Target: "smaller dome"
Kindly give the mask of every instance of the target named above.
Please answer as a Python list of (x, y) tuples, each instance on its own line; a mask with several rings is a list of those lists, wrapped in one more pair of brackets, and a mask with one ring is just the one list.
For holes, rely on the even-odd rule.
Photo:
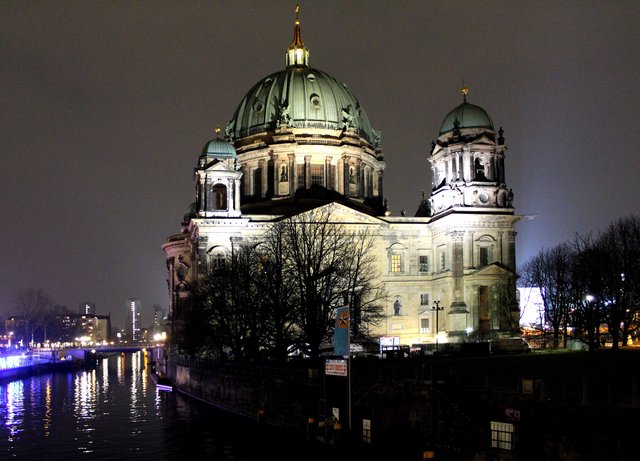
[(235, 149), (232, 144), (219, 138), (215, 138), (205, 144), (201, 157), (205, 156), (208, 157), (214, 157), (219, 159), (228, 158), (236, 158), (237, 154)]
[(493, 123), (490, 117), (484, 109), (478, 106), (465, 102), (460, 105), (448, 113), (441, 124), (440, 135), (453, 130), (456, 126), (461, 129), (468, 128), (487, 128), (493, 130), (494, 128)]

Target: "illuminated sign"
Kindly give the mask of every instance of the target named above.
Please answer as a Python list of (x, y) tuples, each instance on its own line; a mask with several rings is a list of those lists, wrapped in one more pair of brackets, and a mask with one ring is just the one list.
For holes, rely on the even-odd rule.
[(346, 360), (326, 360), (325, 365), (325, 375), (342, 376), (348, 376), (348, 368)]

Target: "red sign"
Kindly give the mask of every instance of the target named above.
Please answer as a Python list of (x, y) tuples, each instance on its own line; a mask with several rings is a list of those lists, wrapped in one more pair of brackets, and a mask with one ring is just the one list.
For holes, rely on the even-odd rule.
[(325, 375), (342, 376), (348, 376), (348, 368), (346, 360), (326, 360), (325, 365)]

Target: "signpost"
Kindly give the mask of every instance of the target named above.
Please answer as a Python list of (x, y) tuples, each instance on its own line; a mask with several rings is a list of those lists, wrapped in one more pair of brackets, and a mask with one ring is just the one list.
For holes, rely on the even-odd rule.
[(346, 360), (327, 360), (325, 367), (325, 374), (330, 375), (347, 377), (347, 402), (348, 424), (348, 429), (351, 430), (351, 365), (350, 342), (350, 311), (349, 306), (342, 306), (337, 309), (334, 333), (334, 355), (339, 356), (346, 357)]

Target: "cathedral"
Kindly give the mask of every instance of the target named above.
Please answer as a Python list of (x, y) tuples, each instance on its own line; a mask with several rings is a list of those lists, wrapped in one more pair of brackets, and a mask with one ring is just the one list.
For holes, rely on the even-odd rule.
[(284, 68), (257, 81), (240, 102), (224, 131), (206, 143), (195, 168), (195, 199), (183, 220), (181, 233), (168, 237), (163, 245), (168, 267), (169, 318), (178, 322), (199, 272), (223, 263), (231, 251), (234, 239), (254, 238), (279, 219), (324, 206), (335, 206), (337, 222), (368, 229), (373, 238), (379, 281), (385, 289), (384, 319), (375, 332), (381, 345), (410, 346), (461, 342), (473, 336), (484, 338), (510, 335), (518, 330), (519, 310), (516, 298), (515, 224), (522, 218), (514, 213), (512, 191), (506, 185), (505, 158), (507, 149), (501, 127), (498, 131), (485, 109), (467, 102), (468, 88), (462, 87), (461, 103), (445, 115), (427, 158), (433, 180), (430, 192), (417, 201), (415, 216), (392, 216), (387, 209), (383, 186), (385, 164), (380, 132), (373, 128), (362, 105), (348, 87), (323, 71), (310, 66), (310, 54), (302, 40), (297, 10), (293, 39), (286, 50)]

